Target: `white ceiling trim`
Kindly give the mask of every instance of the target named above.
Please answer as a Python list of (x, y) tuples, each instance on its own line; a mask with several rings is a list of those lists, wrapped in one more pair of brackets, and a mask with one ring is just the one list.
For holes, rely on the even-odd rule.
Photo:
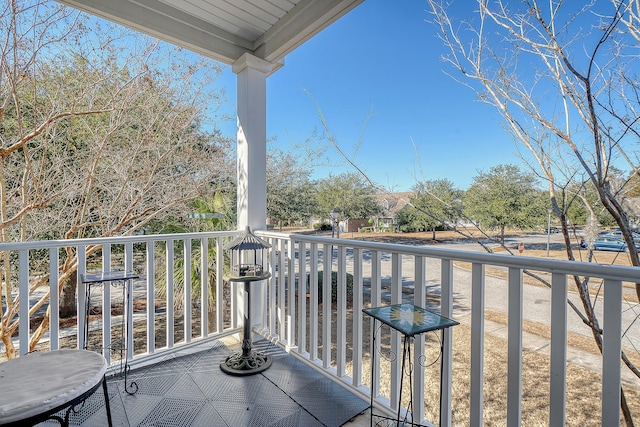
[(57, 0), (62, 3), (185, 48), (227, 64), (232, 64), (247, 52), (273, 64), (276, 70), (281, 65), (286, 55), (365, 0), (132, 0)]
[(340, 0), (302, 0), (262, 36), (256, 41), (253, 54), (272, 63), (282, 60), (285, 56), (354, 8), (365, 0), (352, 0), (348, 1)]

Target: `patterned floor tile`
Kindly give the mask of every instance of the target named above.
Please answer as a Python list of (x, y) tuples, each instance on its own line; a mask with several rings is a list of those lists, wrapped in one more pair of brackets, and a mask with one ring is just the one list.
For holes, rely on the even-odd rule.
[[(254, 347), (273, 356), (273, 365), (262, 373), (246, 376), (234, 376), (224, 373), (220, 368), (220, 362), (233, 351), (219, 342), (213, 342), (199, 349), (168, 355), (156, 363), (132, 370), (128, 373), (127, 384), (130, 391), (132, 381), (138, 385), (138, 391), (133, 395), (126, 394), (124, 378), (119, 375), (108, 378), (108, 392), (114, 426), (131, 427), (262, 427), (294, 427), (339, 426), (364, 410), (368, 405), (362, 400), (290, 355), (280, 348), (266, 341), (260, 341)], [(102, 389), (101, 388), (70, 416), (70, 426), (102, 427), (108, 425)], [(56, 422), (48, 421), (40, 425), (47, 426), (60, 425)]]

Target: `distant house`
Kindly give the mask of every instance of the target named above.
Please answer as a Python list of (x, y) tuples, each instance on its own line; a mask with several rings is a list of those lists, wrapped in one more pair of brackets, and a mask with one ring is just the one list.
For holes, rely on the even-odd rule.
[(383, 210), (380, 216), (369, 218), (353, 218), (346, 220), (340, 222), (341, 231), (353, 233), (357, 232), (368, 231), (384, 232), (389, 231), (396, 231), (396, 217), (398, 212), (409, 203), (409, 199), (413, 196), (413, 192), (402, 192), (398, 193), (385, 193), (374, 195), (378, 204)]
[(397, 215), (400, 210), (409, 204), (409, 201), (414, 194), (413, 192), (401, 192), (397, 193), (389, 193), (377, 194), (376, 198), (379, 204), (382, 208), (382, 213), (380, 217), (374, 219), (373, 224), (375, 231), (396, 231)]
[(367, 219), (359, 218), (351, 218), (340, 223), (342, 231), (351, 233), (360, 232), (366, 227), (370, 226)]
[(623, 205), (627, 212), (628, 216), (629, 222), (631, 226), (640, 227), (640, 197), (631, 197), (623, 199)]

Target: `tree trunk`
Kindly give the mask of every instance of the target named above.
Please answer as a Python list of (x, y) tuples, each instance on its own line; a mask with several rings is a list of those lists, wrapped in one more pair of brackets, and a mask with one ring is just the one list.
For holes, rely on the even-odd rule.
[(50, 319), (51, 307), (50, 304), (40, 324), (36, 330), (31, 336), (29, 340), (29, 352), (35, 351), (36, 347), (43, 336), (49, 329), (50, 323)]
[(77, 271), (74, 271), (71, 275), (69, 279), (63, 284), (60, 297), (60, 301), (59, 314), (61, 318), (67, 318), (76, 315), (77, 309), (76, 297), (77, 283)]
[(621, 408), (624, 418), (626, 425), (626, 427), (634, 427), (634, 424), (632, 415), (627, 403), (626, 397), (624, 391), (625, 390), (621, 388)]
[(5, 346), (5, 353), (7, 357), (7, 359), (12, 359), (16, 357), (16, 353), (15, 348), (13, 344), (13, 342), (10, 336), (3, 334), (1, 338), (3, 343)]

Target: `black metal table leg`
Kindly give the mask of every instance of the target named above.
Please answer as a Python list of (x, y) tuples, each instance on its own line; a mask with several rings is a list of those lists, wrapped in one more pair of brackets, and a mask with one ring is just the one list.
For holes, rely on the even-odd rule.
[[(119, 271), (115, 271), (83, 276), (82, 281), (86, 284), (85, 295), (85, 312), (84, 349), (88, 349), (89, 333), (89, 319), (91, 304), (91, 287), (95, 285), (100, 285), (104, 287), (112, 283), (122, 284), (122, 299), (123, 303), (122, 312), (121, 335), (123, 343), (120, 347), (120, 364), (121, 362), (120, 374), (124, 376), (125, 390), (127, 394), (132, 395), (138, 391), (138, 384), (134, 381), (128, 383), (127, 375), (129, 370), (127, 344), (129, 340), (129, 306), (131, 295), (131, 288), (134, 279), (140, 277), (135, 274), (129, 272)], [(101, 351), (115, 351), (112, 345), (105, 348)], [(110, 307), (111, 301), (108, 302)]]
[(112, 427), (113, 425), (111, 412), (110, 403), (107, 386), (106, 377), (103, 377), (102, 385), (105, 402), (105, 406), (107, 414), (108, 424), (109, 427)]
[[(130, 294), (131, 282), (132, 278), (123, 284), (123, 320), (122, 324), (123, 332), (122, 336), (125, 338), (125, 344), (122, 349), (124, 352), (124, 374), (125, 392), (130, 395), (134, 395), (139, 389), (137, 383), (134, 381), (131, 382), (130, 386), (136, 388), (131, 391), (129, 390), (129, 385), (127, 381), (127, 376), (129, 368), (128, 361), (128, 349), (126, 343), (130, 342), (129, 341), (129, 304), (131, 296)], [(121, 355), (121, 361), (122, 359), (122, 353)]]

